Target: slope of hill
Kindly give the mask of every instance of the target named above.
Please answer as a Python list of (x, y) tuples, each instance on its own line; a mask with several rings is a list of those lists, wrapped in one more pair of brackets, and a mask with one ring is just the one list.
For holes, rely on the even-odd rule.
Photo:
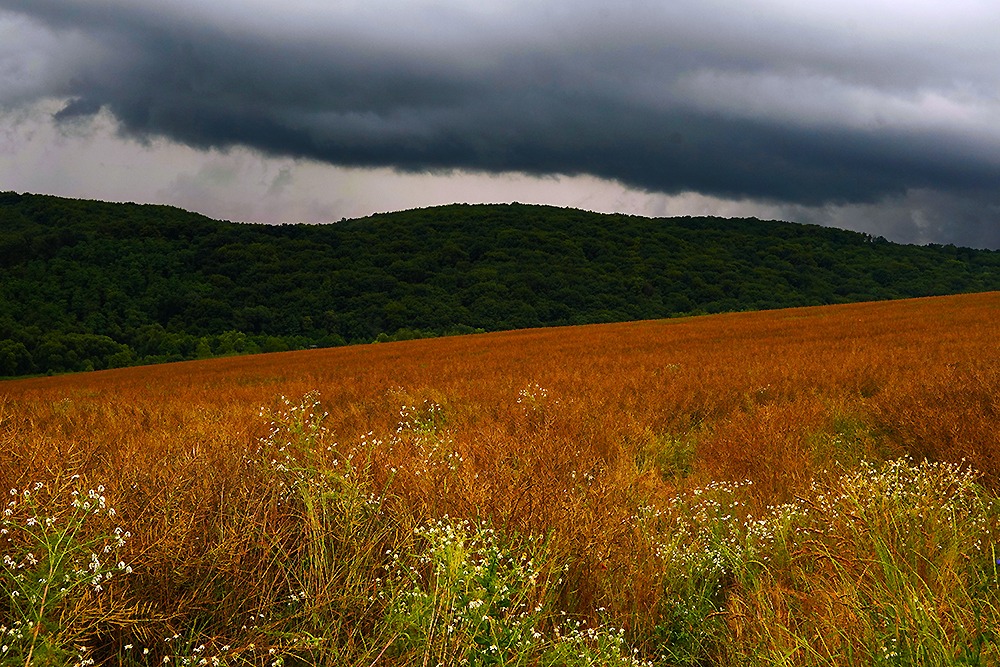
[(822, 227), (753, 219), (686, 218), (654, 219), (530, 205), (456, 205), (384, 214), (327, 225), (262, 225), (221, 222), (171, 207), (72, 200), (4, 192), (0, 196), (0, 375), (75, 371), (223, 355), (478, 331), (660, 318), (681, 315), (852, 302), (1000, 289), (1000, 252), (936, 246), (902, 246), (866, 235)]

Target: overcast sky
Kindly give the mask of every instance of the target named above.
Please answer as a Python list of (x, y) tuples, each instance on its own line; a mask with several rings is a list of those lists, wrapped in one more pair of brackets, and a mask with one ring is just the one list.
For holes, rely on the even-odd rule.
[(167, 203), (231, 220), (320, 222), (384, 211), (451, 202), (521, 201), (650, 215), (710, 214), (778, 218), (861, 230), (902, 242), (931, 242), (1000, 248), (1000, 8), (996, 0), (844, 0), (834, 3), (773, 0), (0, 0), (0, 189), (100, 199)]

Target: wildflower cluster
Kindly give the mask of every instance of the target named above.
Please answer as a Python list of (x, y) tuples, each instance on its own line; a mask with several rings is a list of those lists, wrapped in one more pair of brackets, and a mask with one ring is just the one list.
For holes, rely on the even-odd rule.
[(529, 430), (535, 431), (552, 426), (553, 408), (559, 404), (559, 399), (551, 398), (549, 390), (536, 383), (531, 383), (519, 391), (516, 399), (516, 403), (524, 423)]
[(788, 538), (795, 539), (806, 510), (796, 503), (771, 506), (763, 516), (753, 516), (745, 499), (753, 487), (752, 479), (738, 482), (717, 481), (679, 493), (662, 508), (640, 507), (635, 518), (635, 524), (640, 536), (662, 565), (663, 594), (656, 631), (658, 648), (668, 662), (680, 664), (696, 663), (710, 654), (726, 631), (722, 617), (726, 606), (728, 590), (733, 584), (769, 567), (776, 556), (786, 552)]
[(722, 629), (718, 616), (725, 603), (724, 590), (731, 580), (744, 548), (748, 514), (739, 494), (751, 482), (716, 482), (676, 495), (665, 508), (641, 507), (635, 519), (637, 530), (662, 565), (663, 592), (655, 631), (657, 648), (670, 663), (691, 664), (706, 658)]
[(519, 391), (516, 403), (523, 406), (528, 409), (536, 409), (544, 407), (548, 399), (549, 394), (548, 390), (536, 383), (532, 383)]
[[(283, 395), (279, 397), (278, 406), (272, 409), (260, 408), (259, 416), (270, 421), (268, 434), (262, 439), (261, 443), (269, 454), (271, 467), (280, 472), (294, 472), (315, 463), (317, 458), (324, 450), (324, 445), (328, 441), (329, 431), (323, 424), (329, 413), (322, 410), (318, 391), (314, 390), (305, 394), (299, 401), (295, 402)], [(333, 451), (334, 445), (327, 445), (325, 451)]]
[[(84, 603), (105, 590), (116, 576), (132, 572), (120, 555), (131, 533), (118, 526), (106, 533), (107, 524), (115, 520), (116, 512), (108, 503), (103, 485), (83, 491), (75, 488), (64, 496), (67, 486), (56, 485), (53, 489), (39, 481), (24, 489), (10, 489), (0, 525), (0, 588), (8, 600), (4, 615), (11, 625), (0, 625), (0, 655), (5, 663), (22, 659), (26, 665), (33, 660), (75, 660), (77, 665), (89, 664), (88, 650), (82, 643), (89, 632), (81, 617), (93, 618), (93, 613), (85, 614)], [(79, 477), (74, 475), (69, 482), (71, 486), (79, 485)]]
[(399, 574), (409, 578), (410, 586), (397, 602), (396, 621), (404, 637), (415, 646), (422, 646), (432, 653), (433, 664), (509, 664), (518, 656), (531, 650), (539, 635), (536, 626), (545, 608), (549, 581), (546, 571), (546, 547), (540, 538), (528, 538), (514, 544), (492, 529), (466, 521), (455, 521), (445, 518), (416, 529), (416, 537), (425, 544), (414, 564)]
[[(718, 617), (726, 615), (738, 635), (814, 637), (817, 664), (836, 664), (847, 655), (863, 656), (867, 665), (946, 664), (961, 652), (970, 664), (987, 664), (998, 610), (996, 545), (1000, 510), (978, 484), (978, 475), (965, 464), (920, 462), (905, 458), (881, 463), (863, 463), (838, 478), (815, 482), (790, 503), (772, 507), (764, 517), (736, 516), (736, 502), (683, 505), (698, 530), (680, 530), (682, 545), (667, 540), (667, 568), (676, 563), (692, 565), (691, 572), (722, 572), (726, 578), (713, 596), (679, 589), (676, 571), (667, 575), (663, 620), (659, 628), (663, 651), (673, 663), (690, 663), (710, 653), (725, 635)], [(670, 530), (672, 516), (647, 509), (640, 513), (639, 527), (661, 535)], [(781, 591), (785, 597), (791, 588), (797, 599), (808, 600), (808, 608), (773, 608), (776, 598), (765, 591)], [(717, 544), (718, 560), (698, 553), (699, 545)], [(789, 625), (776, 632), (764, 619), (789, 618)], [(687, 613), (699, 598), (712, 601), (694, 613)], [(810, 644), (801, 639), (795, 641), (795, 652)], [(787, 655), (788, 646), (771, 656)]]
[(329, 414), (319, 409), (319, 392), (311, 391), (296, 403), (282, 396), (279, 407), (269, 413), (271, 427), (268, 435), (263, 441), (264, 451), (270, 455), (270, 466), (277, 473), (275, 482), (283, 501), (301, 519), (290, 557), (287, 590), (274, 590), (275, 614), (282, 618), (306, 617), (315, 618), (317, 611), (329, 597), (335, 581), (350, 580), (352, 585), (360, 574), (352, 570), (355, 566), (367, 572), (367, 564), (374, 552), (367, 540), (381, 540), (385, 522), (382, 510), (384, 494), (376, 493), (373, 486), (372, 451), (383, 443), (370, 432), (361, 435), (358, 445), (341, 448), (333, 439), (324, 423)]
[[(225, 667), (232, 664), (236, 656), (229, 645), (216, 646), (211, 643), (199, 642), (178, 633), (163, 639), (168, 649), (162, 659), (161, 664), (173, 667)], [(144, 653), (148, 653), (148, 649), (144, 649)]]
[(660, 541), (655, 546), (656, 555), (673, 571), (700, 572), (720, 577), (731, 573), (734, 563), (739, 562), (746, 546), (747, 529), (752, 521), (741, 498), (741, 490), (752, 485), (751, 480), (740, 482), (712, 482), (705, 486), (695, 488), (674, 497), (664, 509), (641, 508), (637, 519), (647, 525), (652, 519), (661, 523), (657, 531)]
[(402, 404), (394, 437), (396, 444), (408, 444), (416, 449), (413, 473), (417, 477), (456, 472), (463, 462), (463, 458), (456, 448), (455, 443), (446, 430), (446, 414), (443, 405), (430, 400), (424, 400), (421, 406)]
[(531, 383), (520, 390), (515, 403), (520, 406), (526, 416), (543, 417), (547, 408), (559, 404), (560, 400), (550, 398), (550, 394), (549, 390), (536, 383)]
[(882, 525), (888, 521), (909, 534), (919, 530), (925, 533), (938, 532), (942, 529), (952, 532), (958, 527), (971, 522), (976, 525), (966, 527), (979, 532), (980, 538), (962, 548), (980, 552), (988, 545), (981, 539), (987, 532), (988, 506), (978, 482), (979, 475), (970, 467), (960, 463), (922, 461), (916, 464), (912, 459), (904, 458), (881, 464), (864, 462), (855, 470), (843, 475), (833, 487), (813, 484), (812, 503), (816, 509), (836, 520), (860, 521)]
[(403, 405), (400, 410), (400, 419), (396, 430), (397, 434), (401, 434), (405, 431), (421, 434), (433, 434), (439, 431), (444, 425), (446, 420), (444, 408), (441, 404), (431, 400), (424, 400), (420, 407), (413, 405)]
[(545, 653), (541, 663), (548, 665), (564, 665), (568, 667), (589, 667), (593, 666), (610, 667), (653, 667), (653, 662), (641, 659), (636, 648), (629, 649), (625, 639), (625, 632), (623, 628), (606, 627), (585, 627), (584, 622), (568, 620), (560, 627), (556, 626), (556, 635), (552, 644)]

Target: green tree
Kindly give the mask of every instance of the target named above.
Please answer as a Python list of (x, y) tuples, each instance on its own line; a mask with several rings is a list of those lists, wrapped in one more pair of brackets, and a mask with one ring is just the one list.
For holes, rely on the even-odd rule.
[(8, 339), (0, 340), (0, 375), (7, 376), (15, 376), (30, 373), (33, 369), (32, 357), (23, 343)]

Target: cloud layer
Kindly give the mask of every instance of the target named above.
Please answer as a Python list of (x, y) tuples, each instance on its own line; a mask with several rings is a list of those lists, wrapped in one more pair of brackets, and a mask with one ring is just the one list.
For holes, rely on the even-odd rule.
[(161, 137), (200, 150), (246, 147), (274, 157), (303, 158), (337, 165), (417, 172), (462, 171), (599, 177), (652, 193), (694, 193), (723, 200), (749, 200), (814, 221), (860, 226), (845, 215), (868, 215), (872, 226), (906, 226), (917, 239), (1000, 247), (1000, 75), (999, 4), (984, 2), (846, 2), (827, 9), (789, 0), (654, 2), (650, 0), (416, 1), (217, 0), (0, 0), (0, 106), (9, 111), (54, 99), (62, 101), (54, 120), (68, 126), (110, 112), (123, 134), (147, 143)]

